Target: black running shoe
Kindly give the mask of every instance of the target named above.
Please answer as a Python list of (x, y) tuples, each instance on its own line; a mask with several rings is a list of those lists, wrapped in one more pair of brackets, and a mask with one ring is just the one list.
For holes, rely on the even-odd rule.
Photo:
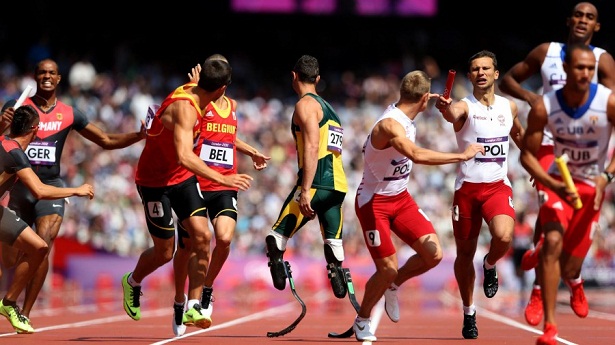
[(465, 339), (477, 339), (478, 337), (478, 330), (476, 324), (476, 312), (472, 315), (468, 315), (464, 314), (464, 319), (463, 323), (462, 334)]
[(341, 266), (334, 263), (329, 263), (327, 266), (328, 275), (334, 295), (340, 299), (345, 298), (347, 290), (346, 284), (344, 280), (344, 273)]
[(268, 266), (270, 267), (270, 271), (274, 287), (279, 290), (284, 290), (286, 285), (286, 275), (285, 266), (283, 258), (283, 254), (284, 252), (278, 249), (275, 238), (271, 235), (266, 236), (266, 241), (267, 255), (269, 258)]
[(488, 254), (483, 258), (483, 264), (484, 276), (483, 287), (486, 297), (491, 298), (495, 296), (498, 290), (499, 285), (497, 273), (495, 265), (492, 269), (486, 269), (484, 265), (485, 265), (485, 261)]

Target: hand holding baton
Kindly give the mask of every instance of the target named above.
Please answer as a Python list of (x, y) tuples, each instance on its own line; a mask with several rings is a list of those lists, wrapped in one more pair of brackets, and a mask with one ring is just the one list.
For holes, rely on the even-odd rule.
[(565, 184), (567, 188), (573, 191), (577, 196), (577, 198), (573, 206), (577, 210), (583, 207), (581, 199), (578, 196), (577, 190), (572, 178), (569, 170), (567, 166), (568, 158), (567, 154), (564, 154), (559, 157), (555, 157), (555, 162)]
[[(445, 98), (449, 98), (450, 96), (454, 81), (456, 73), (456, 71), (452, 69), (450, 69), (448, 73), (447, 81), (446, 82), (444, 91), (442, 95)], [(440, 111), (443, 115), (444, 111), (445, 110), (440, 109)]]

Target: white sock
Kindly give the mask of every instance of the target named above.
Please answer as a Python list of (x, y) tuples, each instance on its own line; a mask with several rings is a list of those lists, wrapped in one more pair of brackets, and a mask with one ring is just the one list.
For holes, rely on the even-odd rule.
[(194, 307), (194, 305), (199, 304), (200, 304), (200, 300), (196, 299), (189, 299), (188, 301), (187, 308), (188, 310)]
[(483, 262), (484, 268), (488, 270), (492, 269), (497, 266), (495, 264), (493, 265), (489, 264), (486, 258), (486, 256)]
[(470, 306), (463, 306), (463, 310), (465, 315), (474, 315), (476, 311), (475, 305), (473, 304)]
[(132, 287), (136, 287), (141, 285), (140, 283), (136, 282), (133, 278), (133, 274), (131, 273), (128, 278), (128, 282)]
[(400, 287), (394, 283), (392, 283), (389, 288), (390, 289), (394, 291), (398, 289)]

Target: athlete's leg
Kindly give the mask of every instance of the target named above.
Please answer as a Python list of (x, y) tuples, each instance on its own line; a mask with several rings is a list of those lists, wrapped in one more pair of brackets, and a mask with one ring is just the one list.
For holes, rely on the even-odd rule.
[(48, 252), (39, 266), (27, 287), (23, 306), (22, 310), (22, 314), (28, 317), (39, 294), (43, 287), (51, 265), (51, 260), (49, 255), (52, 251), (53, 244), (59, 232), (63, 217), (57, 214), (52, 214), (39, 217), (35, 220), (37, 234), (46, 242), (49, 248)]
[(213, 220), (213, 224), (215, 236), (215, 246), (211, 255), (211, 259), (205, 280), (204, 281), (204, 286), (209, 287), (213, 287), (214, 282), (221, 270), (230, 253), (231, 245), (235, 230), (236, 222), (234, 218), (224, 215), (220, 215)]

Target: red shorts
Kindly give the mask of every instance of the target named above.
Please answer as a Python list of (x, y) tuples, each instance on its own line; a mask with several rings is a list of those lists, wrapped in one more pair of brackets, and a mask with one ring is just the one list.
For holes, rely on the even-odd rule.
[(428, 234), (434, 234), (435, 230), (431, 222), (428, 218), (418, 206), (415, 201), (408, 192), (403, 192), (397, 195), (391, 196), (375, 195), (369, 202), (359, 208), (357, 198), (355, 201), (355, 211), (361, 225), (365, 242), (370, 253), (373, 259), (381, 259), (395, 254), (396, 250), (391, 237), (391, 232), (395, 233), (401, 240), (410, 246), (421, 237)]
[[(575, 181), (578, 194), (583, 204), (582, 208), (577, 210), (560, 198), (556, 193), (549, 189), (545, 189), (545, 193), (546, 199), (544, 204), (540, 207), (539, 216), (540, 223), (543, 228), (545, 224), (553, 222), (561, 223), (564, 230), (563, 241), (563, 250), (572, 256), (580, 258), (584, 258), (587, 254), (591, 246), (594, 232), (598, 229), (598, 224), (600, 211), (595, 211), (593, 207), (595, 195), (595, 188), (584, 183)], [(553, 177), (561, 181), (561, 178), (554, 176)]]
[(479, 236), (483, 220), (489, 223), (496, 215), (508, 215), (515, 220), (515, 213), (511, 188), (502, 181), (488, 183), (476, 183), (464, 182), (461, 187), (454, 194), (452, 220), (455, 239), (465, 240), (474, 239)]

